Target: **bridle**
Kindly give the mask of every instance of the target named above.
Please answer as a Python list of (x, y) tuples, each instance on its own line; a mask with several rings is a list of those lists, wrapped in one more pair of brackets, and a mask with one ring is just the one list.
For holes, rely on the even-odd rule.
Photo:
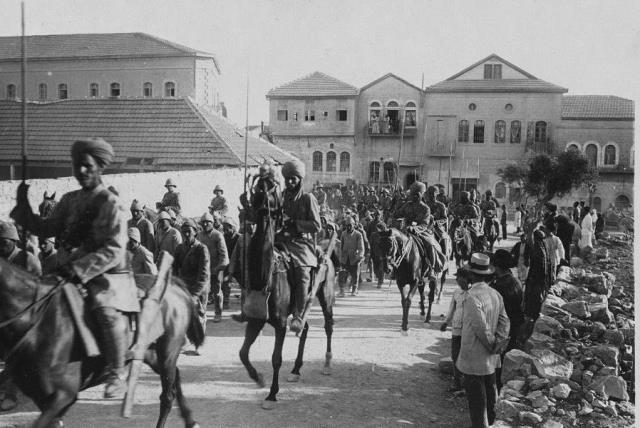
[[(412, 244), (410, 239), (408, 239), (406, 244), (405, 244), (402, 252), (389, 263), (395, 269), (397, 269), (401, 262), (406, 257), (410, 250)], [(399, 247), (397, 241), (394, 237), (392, 232), (389, 238), (391, 240), (391, 244), (394, 257), (398, 252)]]

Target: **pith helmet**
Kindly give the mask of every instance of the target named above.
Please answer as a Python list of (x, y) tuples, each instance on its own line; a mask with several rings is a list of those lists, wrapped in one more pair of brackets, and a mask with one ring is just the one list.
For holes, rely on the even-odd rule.
[(224, 193), (224, 191), (220, 185), (216, 185), (213, 191), (215, 194), (215, 192), (219, 191), (223, 193)]
[(200, 221), (203, 223), (206, 221), (208, 221), (213, 223), (214, 220), (212, 215), (208, 212), (207, 212), (203, 214)]
[(133, 211), (142, 211), (143, 209), (143, 204), (137, 200), (134, 199), (132, 202), (130, 210)]
[(172, 179), (173, 178), (168, 178), (165, 183), (165, 187), (171, 186), (176, 187), (178, 187), (177, 186)]
[(163, 220), (171, 220), (171, 216), (165, 211), (161, 211), (159, 214), (158, 221)]

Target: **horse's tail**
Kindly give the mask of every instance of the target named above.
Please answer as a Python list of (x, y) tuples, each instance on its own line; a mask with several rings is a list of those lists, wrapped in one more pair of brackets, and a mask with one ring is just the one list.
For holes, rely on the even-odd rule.
[(205, 337), (205, 333), (204, 328), (198, 316), (197, 310), (192, 310), (190, 321), (186, 333), (187, 337), (191, 343), (193, 343), (196, 348), (199, 348), (204, 343)]

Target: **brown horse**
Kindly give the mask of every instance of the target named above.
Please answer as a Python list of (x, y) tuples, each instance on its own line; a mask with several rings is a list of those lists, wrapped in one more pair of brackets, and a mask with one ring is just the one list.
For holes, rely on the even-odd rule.
[[(273, 377), (269, 393), (261, 406), (265, 409), (274, 409), (279, 389), (279, 373), (282, 363), (282, 353), (287, 325), (287, 318), (292, 312), (292, 296), (285, 259), (275, 248), (275, 239), (276, 229), (281, 219), (281, 208), (277, 185), (270, 179), (261, 179), (255, 184), (251, 200), (251, 206), (247, 206), (256, 224), (256, 230), (251, 239), (248, 250), (247, 258), (251, 263), (249, 285), (249, 293), (264, 293), (264, 302), (267, 307), (267, 319), (253, 317), (247, 313), (248, 320), (245, 332), (245, 339), (240, 351), (239, 356), (249, 375), (260, 387), (265, 386), (264, 376), (253, 367), (249, 359), (249, 350), (267, 322), (275, 329), (275, 341), (272, 356)], [(331, 374), (330, 362), (332, 358), (331, 340), (333, 331), (333, 315), (335, 271), (329, 256), (324, 258), (315, 280), (319, 285), (315, 294), (321, 307), (324, 317), (324, 326), (327, 342), (323, 374), (327, 375)], [(299, 380), (309, 325), (305, 320), (300, 336), (296, 360), (288, 381), (295, 382)]]
[[(30, 397), (42, 412), (34, 424), (34, 428), (47, 428), (51, 426), (62, 426), (62, 418), (77, 399), (79, 391), (102, 383), (105, 364), (103, 357), (87, 357), (74, 322), (60, 282), (44, 282), (0, 258), (0, 356), (6, 363), (7, 367), (2, 376), (9, 375), (24, 394)], [(186, 336), (199, 346), (204, 341), (204, 333), (198, 321), (190, 295), (181, 281), (174, 278), (160, 304), (160, 314), (163, 332), (144, 354), (144, 361), (161, 377), (162, 387), (160, 411), (157, 427), (163, 427), (176, 396), (186, 428), (198, 427), (182, 393), (179, 369), (175, 366)], [(146, 277), (147, 282), (153, 282), (153, 278)]]
[(385, 274), (395, 270), (395, 279), (401, 295), (401, 302), (403, 311), (401, 329), (403, 335), (408, 335), (408, 316), (413, 296), (418, 289), (421, 294), (421, 315), (424, 315), (424, 300), (425, 280), (429, 282), (428, 308), (426, 313), (425, 322), (430, 322), (432, 306), (434, 300), (436, 287), (436, 280), (432, 275), (431, 266), (425, 266), (421, 258), (418, 246), (414, 241), (413, 237), (405, 234), (393, 227), (379, 232), (379, 237), (375, 253), (379, 258), (379, 262), (384, 268)]

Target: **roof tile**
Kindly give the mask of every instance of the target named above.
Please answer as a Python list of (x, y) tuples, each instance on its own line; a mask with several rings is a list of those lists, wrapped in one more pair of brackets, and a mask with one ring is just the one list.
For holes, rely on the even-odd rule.
[(622, 120), (634, 120), (634, 101), (614, 96), (594, 95), (571, 95), (562, 97), (562, 120), (598, 119), (611, 120), (615, 119)]
[(529, 92), (553, 92), (562, 93), (567, 92), (567, 89), (561, 87), (539, 79), (464, 79), (456, 79), (452, 80), (446, 80), (426, 88), (426, 92)]
[(350, 96), (355, 97), (358, 93), (358, 88), (355, 87), (323, 73), (317, 71), (308, 75), (270, 90), (267, 94), (267, 98), (274, 97), (292, 97), (315, 96)]

